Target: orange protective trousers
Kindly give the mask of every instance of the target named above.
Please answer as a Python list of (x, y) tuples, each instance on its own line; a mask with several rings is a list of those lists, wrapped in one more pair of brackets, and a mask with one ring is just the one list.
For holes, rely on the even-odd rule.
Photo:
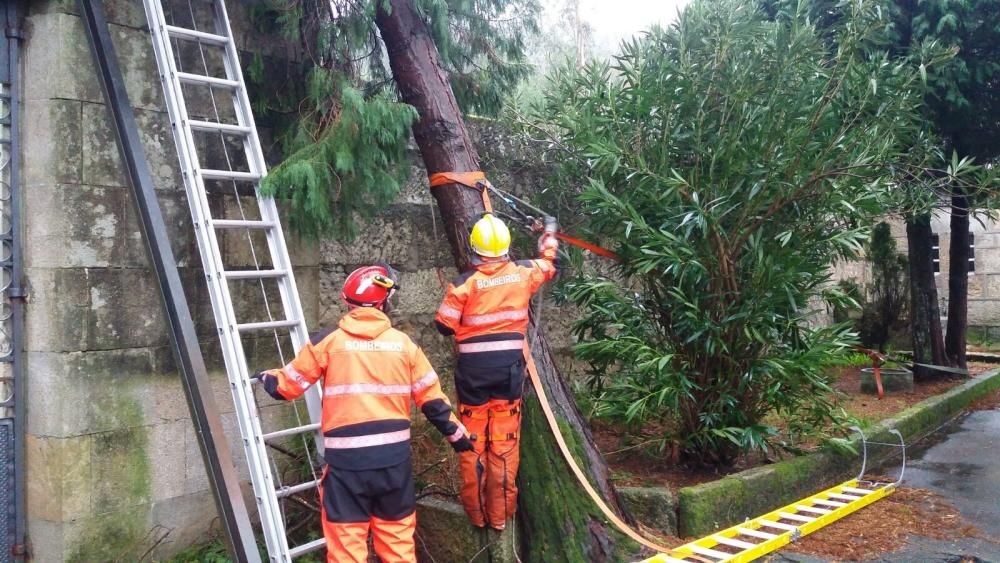
[(460, 497), (465, 510), (473, 526), (482, 527), (488, 525), (499, 530), (504, 529), (507, 520), (515, 514), (517, 502), (516, 478), (519, 464), (519, 447), (521, 412), (521, 400), (492, 399), (481, 405), (459, 405), (460, 420), (466, 427), (475, 450), (460, 454), (460, 470), (462, 485)]
[[(405, 509), (412, 504), (412, 487), (392, 491), (391, 482), (385, 479), (385, 471), (347, 472), (354, 479), (338, 480), (339, 484), (332, 484), (330, 472), (338, 469), (327, 467), (323, 477), (323, 485), (320, 489), (322, 511), (321, 518), (323, 531), (327, 547), (326, 563), (367, 563), (369, 559), (368, 538), (371, 533), (375, 553), (382, 563), (417, 563), (414, 536), (416, 525), (416, 513), (410, 507), (409, 514), (395, 519), (380, 518), (370, 513), (366, 516), (359, 513), (353, 517), (345, 515), (363, 504), (367, 504), (373, 497), (363, 493), (367, 492), (377, 496), (386, 494), (385, 505), (396, 505)], [(410, 464), (405, 463), (405, 470), (410, 473)], [(342, 510), (346, 505), (349, 510)]]

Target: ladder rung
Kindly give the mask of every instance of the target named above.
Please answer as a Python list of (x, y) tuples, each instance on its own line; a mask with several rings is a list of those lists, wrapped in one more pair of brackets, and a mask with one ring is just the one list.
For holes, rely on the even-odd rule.
[(210, 180), (223, 180), (249, 182), (254, 182), (260, 180), (262, 175), (250, 172), (220, 170), (212, 169), (200, 169), (199, 172), (203, 179)]
[(800, 511), (804, 512), (808, 512), (816, 514), (823, 515), (828, 514), (832, 512), (831, 510), (824, 509), (811, 506), (801, 505), (794, 505), (794, 508)]
[(717, 559), (723, 560), (731, 558), (733, 554), (728, 553), (715, 550), (703, 547), (696, 545), (691, 545), (687, 548), (699, 554), (713, 557)]
[(740, 527), (736, 530), (741, 534), (750, 537), (755, 537), (761, 539), (769, 540), (778, 537), (778, 535), (773, 534), (755, 529)]
[(292, 486), (281, 487), (281, 488), (275, 490), (277, 498), (284, 498), (297, 493), (317, 488), (320, 484), (321, 479), (314, 479), (314, 480), (302, 483)]
[(830, 506), (836, 508), (846, 506), (846, 503), (834, 501), (823, 499), (813, 499), (814, 504), (821, 504), (826, 506)]
[(262, 330), (288, 328), (294, 327), (299, 325), (299, 321), (294, 319), (290, 320), (286, 320), (246, 323), (236, 325), (237, 330), (241, 332), (246, 332), (256, 330)]
[(721, 544), (742, 549), (751, 549), (757, 547), (757, 544), (717, 535), (712, 537), (711, 539)]
[(803, 522), (811, 522), (815, 520), (815, 518), (794, 513), (782, 512), (777, 513), (781, 518)]
[(828, 497), (847, 501), (852, 502), (860, 499), (862, 497), (846, 495), (838, 493), (828, 493)]
[(226, 46), (229, 42), (229, 38), (223, 36), (186, 28), (169, 25), (164, 25), (165, 29), (171, 37), (201, 42), (201, 43), (221, 46)]
[(228, 271), (224, 272), (224, 276), (228, 279), (253, 279), (276, 278), (282, 277), (287, 275), (287, 270), (279, 269), (264, 269), (260, 270), (246, 270)]
[(842, 491), (856, 494), (865, 495), (865, 496), (875, 491), (863, 489), (851, 487), (843, 487)]
[(325, 538), (321, 538), (302, 545), (297, 546), (289, 550), (289, 555), (291, 559), (323, 548), (326, 544)]
[(239, 88), (240, 84), (238, 81), (204, 75), (181, 72), (177, 72), (176, 75), (179, 81), (187, 84), (206, 85), (234, 90)]
[(197, 120), (187, 120), (187, 124), (193, 131), (216, 132), (238, 135), (247, 135), (252, 132), (251, 128), (244, 126), (207, 121)]
[(265, 442), (288, 436), (290, 436), (317, 430), (321, 427), (319, 423), (315, 423), (264, 434), (262, 437)]
[(773, 528), (780, 529), (788, 531), (792, 531), (797, 530), (796, 526), (791, 525), (780, 522), (772, 521), (764, 519), (758, 520), (761, 525), (766, 526)]
[(658, 563), (662, 561), (668, 563), (689, 563), (689, 561), (675, 558), (664, 554), (661, 554), (655, 558)]
[(214, 228), (221, 229), (239, 229), (243, 228), (250, 229), (268, 229), (273, 227), (274, 223), (269, 221), (251, 220), (239, 220), (222, 219), (218, 220), (212, 220), (211, 224)]

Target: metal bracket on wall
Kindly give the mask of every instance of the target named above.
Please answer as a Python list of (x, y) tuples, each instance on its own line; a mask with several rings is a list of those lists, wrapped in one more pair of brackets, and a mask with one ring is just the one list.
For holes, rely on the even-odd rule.
[(233, 557), (237, 561), (259, 562), (260, 558), (240, 487), (240, 480), (231, 456), (187, 301), (150, 171), (139, 136), (139, 132), (109, 31), (101, 0), (79, 0), (88, 37), (114, 124), (120, 150), (127, 169), (142, 229), (156, 273), (171, 331), (171, 337), (205, 465)]

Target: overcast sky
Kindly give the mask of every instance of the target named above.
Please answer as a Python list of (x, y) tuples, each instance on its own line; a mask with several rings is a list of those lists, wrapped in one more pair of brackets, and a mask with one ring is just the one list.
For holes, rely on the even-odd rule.
[(678, 10), (688, 3), (688, 0), (581, 0), (581, 15), (594, 29), (596, 43), (600, 45), (609, 43), (616, 45), (620, 40), (650, 27), (656, 23), (664, 25), (674, 20)]

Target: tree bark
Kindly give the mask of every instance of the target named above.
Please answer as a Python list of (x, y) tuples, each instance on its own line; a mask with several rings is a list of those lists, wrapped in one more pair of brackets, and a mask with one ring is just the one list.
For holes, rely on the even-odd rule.
[(950, 220), (951, 238), (949, 253), (949, 289), (947, 330), (945, 344), (945, 352), (951, 366), (967, 369), (966, 349), (968, 313), (968, 281), (970, 250), (969, 243), (969, 220), (970, 216), (969, 199), (962, 188), (956, 186), (954, 190)]
[[(912, 341), (913, 345), (913, 359), (915, 363), (945, 365), (944, 345), (943, 341), (937, 292), (933, 270), (931, 217), (929, 213), (907, 218), (906, 225), (910, 272)], [(933, 369), (914, 365), (914, 374), (917, 379), (925, 380), (933, 378), (943, 372), (937, 372)]]
[[(527, 385), (522, 431), (519, 512), (517, 518), (522, 527), (522, 551), (527, 561), (606, 561), (615, 559), (634, 546), (607, 525), (597, 509), (576, 482), (563, 461), (541, 413), (533, 392)], [(390, 65), (402, 100), (418, 109), (419, 118), (412, 130), (428, 173), (477, 171), (479, 159), (425, 21), (419, 16), (410, 0), (392, 0), (379, 5), (375, 20), (387, 49)], [(539, 376), (551, 399), (553, 410), (571, 435), (567, 436), (595, 486), (613, 506), (622, 512), (621, 504), (608, 478), (608, 469), (591, 436), (585, 421), (575, 406), (571, 392), (558, 373), (544, 339), (539, 335), (531, 345)], [(467, 237), (473, 223), (484, 211), (482, 197), (477, 191), (457, 184), (434, 187), (433, 194), (439, 206), (457, 268), (462, 272), (471, 267)]]

